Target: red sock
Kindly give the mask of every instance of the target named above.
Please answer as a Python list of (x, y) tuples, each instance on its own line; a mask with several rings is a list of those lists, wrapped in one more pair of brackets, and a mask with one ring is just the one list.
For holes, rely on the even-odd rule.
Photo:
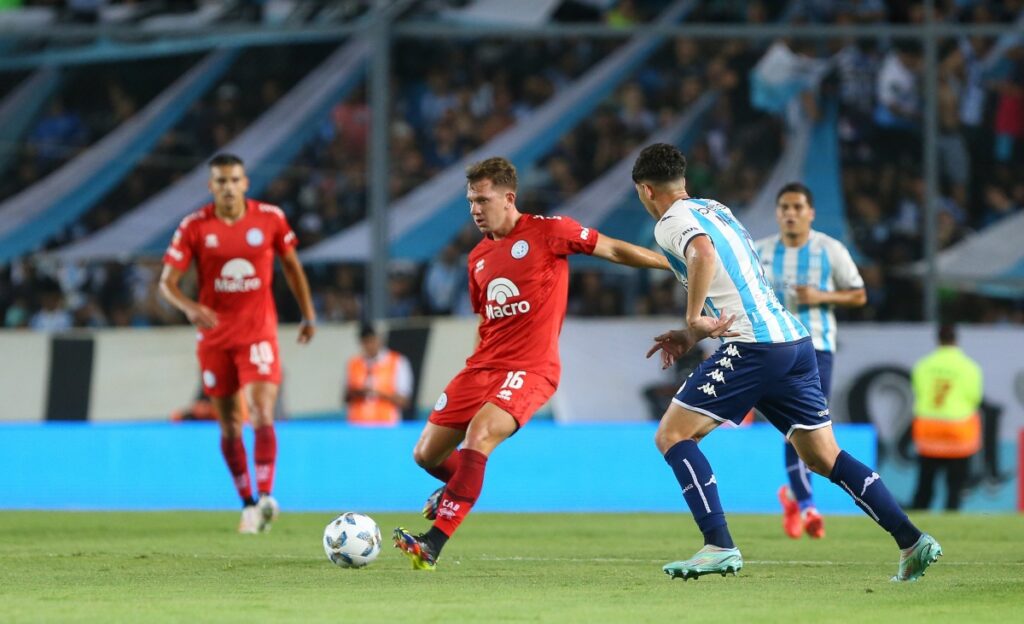
[(221, 450), (234, 481), (236, 489), (243, 500), (247, 500), (253, 496), (248, 472), (246, 451), (241, 437), (233, 438), (227, 438), (221, 437)]
[(487, 460), (487, 456), (477, 451), (470, 449), (463, 449), (460, 453), (461, 458), (457, 469), (448, 482), (441, 500), (434, 526), (448, 536), (452, 535), (470, 511), (480, 494), (482, 487)]
[(277, 447), (274, 426), (271, 424), (255, 429), (255, 449), (254, 453), (257, 488), (260, 495), (271, 493), (273, 484)]
[(457, 449), (451, 452), (441, 463), (434, 467), (424, 468), (428, 473), (443, 482), (448, 483), (456, 472), (461, 462), (461, 451)]

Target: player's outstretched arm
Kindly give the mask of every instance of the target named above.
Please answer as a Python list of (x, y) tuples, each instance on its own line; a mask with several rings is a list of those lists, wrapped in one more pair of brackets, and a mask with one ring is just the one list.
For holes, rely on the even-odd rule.
[(300, 308), (303, 318), (300, 328), (298, 342), (302, 344), (308, 343), (312, 339), (315, 332), (316, 315), (307, 278), (297, 254), (294, 249), (290, 249), (281, 256), (282, 268), (286, 281)]
[(165, 263), (160, 277), (159, 288), (161, 295), (171, 304), (183, 312), (191, 323), (202, 329), (211, 329), (217, 325), (217, 317), (214, 311), (190, 298), (181, 291), (179, 286), (183, 271)]
[(648, 268), (670, 270), (670, 266), (665, 257), (646, 248), (604, 235), (600, 234), (592, 255), (619, 264), (640, 268)]

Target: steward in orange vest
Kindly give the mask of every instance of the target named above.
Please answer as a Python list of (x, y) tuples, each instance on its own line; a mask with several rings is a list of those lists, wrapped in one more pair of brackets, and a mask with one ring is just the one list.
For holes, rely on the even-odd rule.
[(348, 360), (344, 401), (347, 406), (347, 421), (354, 424), (387, 426), (397, 424), (401, 419), (401, 411), (409, 405), (412, 386), (411, 366), (404, 355), (382, 347), (380, 339), (371, 325), (363, 325), (360, 335), (362, 352)]

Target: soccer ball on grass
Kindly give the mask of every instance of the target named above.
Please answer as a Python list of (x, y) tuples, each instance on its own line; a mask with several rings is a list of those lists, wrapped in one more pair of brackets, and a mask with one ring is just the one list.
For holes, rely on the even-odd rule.
[(347, 512), (338, 516), (327, 525), (324, 532), (323, 544), (328, 560), (342, 568), (361, 568), (373, 562), (381, 552), (382, 540), (380, 530), (375, 521), (367, 515), (351, 512)]

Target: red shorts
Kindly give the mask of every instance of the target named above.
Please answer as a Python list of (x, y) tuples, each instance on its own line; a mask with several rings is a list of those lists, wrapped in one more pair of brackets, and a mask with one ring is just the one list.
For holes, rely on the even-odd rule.
[(437, 401), (429, 417), (429, 422), (446, 427), (465, 430), (474, 416), (488, 402), (511, 414), (520, 427), (526, 424), (537, 410), (547, 402), (556, 390), (556, 386), (543, 376), (525, 371), (513, 371), (501, 369), (465, 368), (451, 380)]
[(210, 397), (224, 397), (232, 395), (241, 387), (253, 382), (264, 381), (280, 385), (281, 375), (278, 346), (276, 339), (258, 341), (248, 345), (239, 345), (227, 347), (205, 347), (200, 340), (197, 351), (202, 377), (204, 392)]

